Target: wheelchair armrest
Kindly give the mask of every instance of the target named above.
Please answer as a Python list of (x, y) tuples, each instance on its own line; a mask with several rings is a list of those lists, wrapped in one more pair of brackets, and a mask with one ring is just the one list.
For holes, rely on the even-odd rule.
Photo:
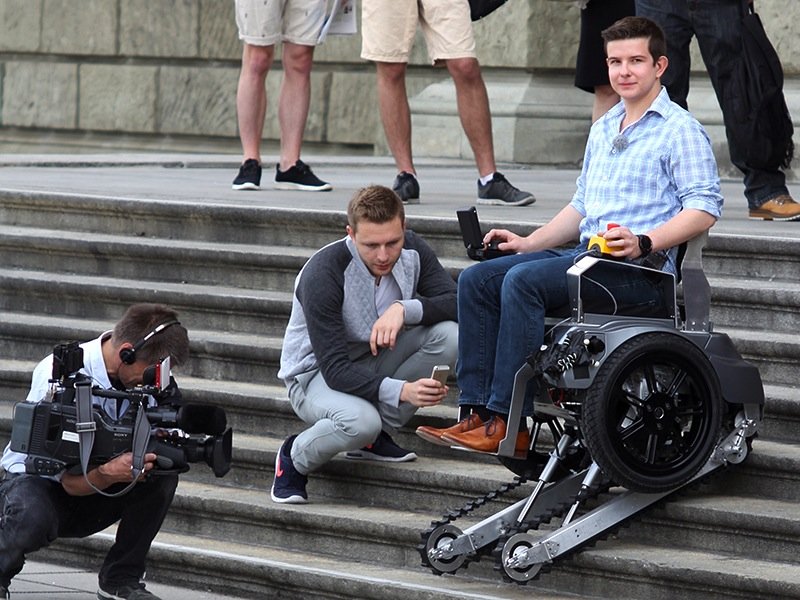
[(708, 231), (705, 231), (687, 242), (686, 249), (680, 268), (685, 312), (685, 328), (690, 331), (708, 331), (710, 327), (710, 286), (703, 269), (702, 258), (702, 252), (708, 240)]
[(592, 268), (599, 264), (605, 263), (615, 268), (636, 269), (646, 272), (648, 277), (661, 281), (661, 287), (663, 291), (663, 303), (670, 319), (674, 320), (677, 328), (679, 317), (677, 307), (677, 302), (675, 276), (667, 272), (636, 264), (587, 255), (579, 260), (567, 270), (567, 281), (571, 311), (571, 317), (574, 322), (584, 322), (586, 314), (595, 312), (585, 306), (581, 293), (582, 282)]

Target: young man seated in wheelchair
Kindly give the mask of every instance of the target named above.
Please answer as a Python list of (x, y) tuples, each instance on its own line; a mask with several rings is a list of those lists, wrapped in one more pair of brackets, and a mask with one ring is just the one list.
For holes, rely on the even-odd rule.
[[(495, 453), (505, 434), (516, 370), (544, 343), (545, 316), (569, 302), (566, 270), (586, 252), (590, 236), (600, 233), (612, 257), (676, 273), (677, 246), (709, 229), (721, 215), (722, 202), (717, 168), (709, 139), (702, 126), (686, 111), (670, 100), (660, 78), (668, 67), (664, 34), (654, 22), (640, 17), (625, 17), (603, 32), (611, 84), (622, 100), (592, 126), (574, 198), (548, 223), (524, 238), (502, 228), (490, 230), (483, 241), (500, 240), (499, 249), (516, 253), (471, 266), (461, 274), (458, 284), (459, 347), (457, 372), (463, 420), (450, 428), (421, 427), (417, 434), (432, 442)], [(631, 310), (638, 314), (665, 310), (663, 290), (642, 269), (618, 268), (609, 263), (593, 270), (581, 297), (612, 303), (618, 311)], [(528, 448), (528, 428), (521, 427), (516, 441), (519, 452)], [(578, 238), (580, 242), (573, 250), (556, 249)], [(522, 417), (531, 416), (532, 406), (526, 406)]]

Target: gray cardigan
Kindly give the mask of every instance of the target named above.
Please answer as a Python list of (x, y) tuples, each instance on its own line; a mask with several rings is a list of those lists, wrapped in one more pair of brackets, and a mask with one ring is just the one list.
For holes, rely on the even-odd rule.
[[(373, 324), (378, 318), (374, 297), (375, 279), (361, 260), (351, 239), (347, 237), (322, 248), (312, 256), (297, 276), (291, 314), (284, 338), (279, 376), (289, 388), (300, 375), (320, 370), (329, 388), (367, 399), (397, 405), (403, 381), (381, 376), (351, 360), (351, 350), (358, 345), (368, 344)], [(392, 273), (401, 291), (406, 325), (430, 325), (447, 320), (457, 321), (456, 286), (452, 278), (442, 267), (432, 249), (418, 236), (411, 231), (405, 233), (404, 247)]]

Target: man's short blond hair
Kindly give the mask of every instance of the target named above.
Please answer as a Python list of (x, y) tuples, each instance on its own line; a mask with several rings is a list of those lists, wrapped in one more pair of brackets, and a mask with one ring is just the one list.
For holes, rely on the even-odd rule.
[(374, 185), (359, 189), (349, 203), (347, 211), (348, 224), (352, 230), (356, 231), (359, 222), (365, 221), (377, 224), (387, 223), (399, 217), (403, 224), (406, 218), (402, 201), (392, 189), (382, 186)]

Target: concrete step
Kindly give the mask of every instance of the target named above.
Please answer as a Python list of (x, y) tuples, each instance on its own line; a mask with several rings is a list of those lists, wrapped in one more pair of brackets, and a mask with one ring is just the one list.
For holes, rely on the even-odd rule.
[[(0, 189), (0, 222), (17, 227), (51, 228), (54, 224), (78, 238), (85, 232), (162, 239), (200, 240), (207, 242), (284, 247), (318, 248), (345, 235), (346, 215), (344, 210), (281, 208), (253, 205), (248, 206), (159, 199), (155, 197), (131, 199), (107, 195), (68, 194)], [(407, 226), (421, 234), (440, 256), (465, 256), (455, 215), (448, 210), (448, 217), (408, 216)], [(487, 219), (483, 225), (487, 228), (494, 226), (495, 222)], [(535, 223), (518, 224), (531, 230)]]
[(792, 281), (782, 280), (749, 279), (745, 277), (723, 277), (713, 276), (708, 278), (711, 286), (711, 319), (718, 330), (725, 331), (729, 328), (745, 326), (750, 329), (769, 331), (795, 331), (800, 329), (800, 280), (796, 279)]
[(237, 332), (258, 332), (268, 335), (283, 335), (291, 308), (291, 291), (254, 290), (227, 286), (124, 279), (114, 276), (81, 275), (28, 270), (0, 268), (0, 285), (4, 290), (0, 307), (5, 311), (15, 311), (36, 314), (52, 314), (54, 296), (59, 300), (55, 307), (60, 316), (99, 319), (107, 317), (116, 321), (128, 306), (137, 302), (163, 302), (178, 310), (187, 327)]
[[(338, 560), (318, 554), (315, 550), (297, 552), (275, 547), (247, 544), (230, 540), (160, 532), (148, 555), (148, 580), (217, 591), (222, 594), (259, 599), (305, 600), (311, 598), (323, 600), (359, 599), (364, 600), (525, 600), (531, 597), (531, 590), (492, 580), (478, 580), (472, 577), (462, 578), (438, 577), (420, 568), (393, 568), (370, 560), (370, 556), (362, 556), (360, 561)], [(112, 532), (107, 531), (85, 539), (69, 540), (63, 539), (36, 554), (42, 559), (69, 565), (85, 565), (88, 561), (99, 563), (113, 541)], [(545, 600), (604, 599), (612, 596), (581, 594), (566, 594), (548, 589), (537, 585), (536, 596)]]
[(100, 276), (111, 276), (129, 280), (144, 280), (201, 285), (234, 286), (244, 289), (291, 291), (296, 275), (313, 251), (308, 248), (191, 240), (89, 232), (81, 232), (77, 237), (74, 231), (0, 225), (0, 252), (4, 256), (4, 268)]
[[(176, 369), (176, 376), (185, 375), (213, 380), (263, 382), (278, 383), (277, 377), (282, 339), (262, 332), (254, 333), (244, 333), (202, 329), (204, 324), (199, 315), (185, 317), (178, 306), (182, 321), (190, 331), (190, 360)], [(113, 321), (79, 318), (66, 318), (62, 315), (55, 316), (4, 311), (0, 315), (0, 355), (31, 360), (34, 365), (43, 357), (51, 352), (55, 343), (97, 338), (98, 333), (110, 329), (113, 325)], [(200, 326), (193, 326), (192, 319)], [(118, 318), (122, 310), (113, 317)]]

